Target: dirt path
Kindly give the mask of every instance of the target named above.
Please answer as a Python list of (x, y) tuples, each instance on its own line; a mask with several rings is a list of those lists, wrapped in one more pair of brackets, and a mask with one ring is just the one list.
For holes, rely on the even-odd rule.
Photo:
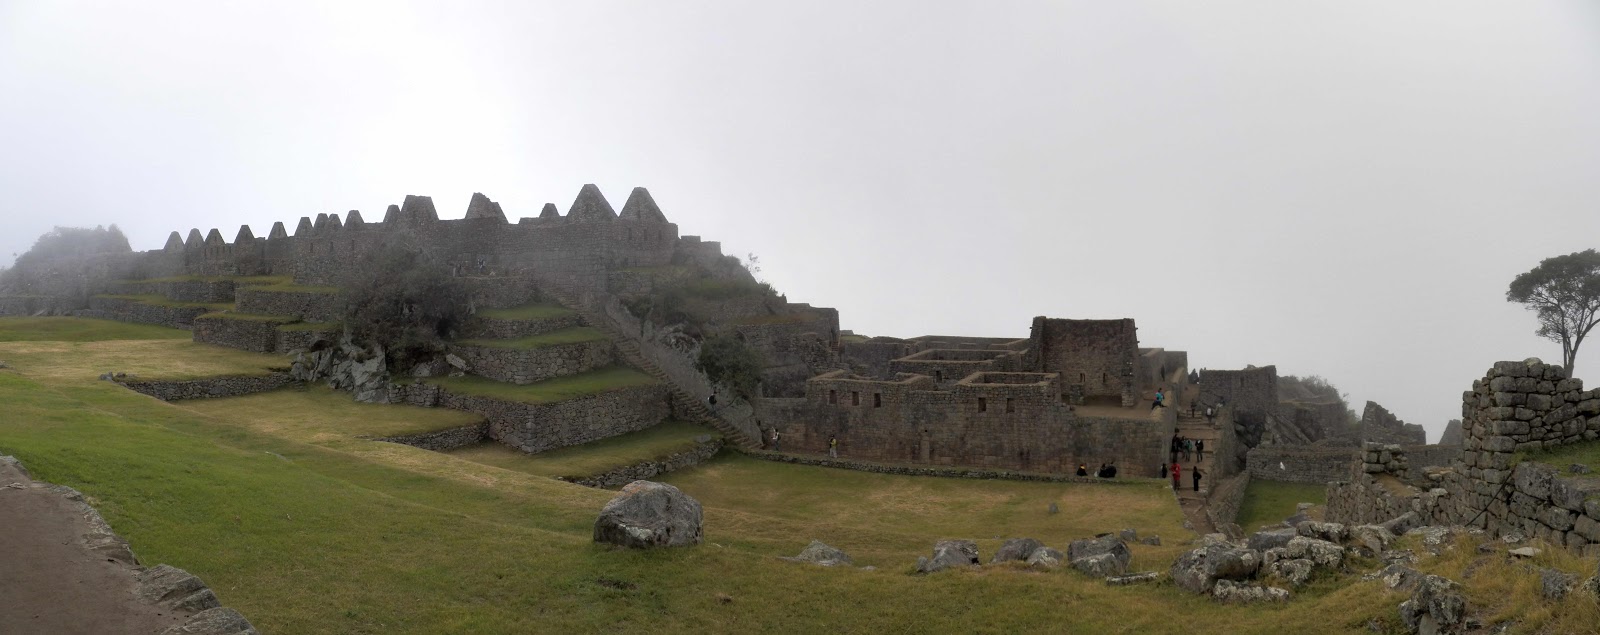
[(11, 464), (0, 462), (0, 573), (0, 633), (11, 635), (62, 635), (82, 633), (151, 635), (185, 620), (189, 615), (162, 607), (144, 604), (134, 597), (136, 567), (91, 550), (84, 537), (92, 532), (88, 522), (75, 504), (57, 492), (35, 483)]

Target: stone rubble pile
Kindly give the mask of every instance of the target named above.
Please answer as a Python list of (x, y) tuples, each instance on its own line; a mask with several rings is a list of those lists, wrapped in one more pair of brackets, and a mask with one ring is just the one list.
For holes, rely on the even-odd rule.
[(289, 374), (293, 379), (306, 382), (324, 381), (333, 389), (351, 391), (356, 401), (366, 403), (385, 403), (389, 402), (387, 356), (382, 346), (376, 345), (365, 347), (355, 344), (349, 333), (345, 333), (336, 344), (325, 340), (316, 341), (310, 349), (295, 351)]

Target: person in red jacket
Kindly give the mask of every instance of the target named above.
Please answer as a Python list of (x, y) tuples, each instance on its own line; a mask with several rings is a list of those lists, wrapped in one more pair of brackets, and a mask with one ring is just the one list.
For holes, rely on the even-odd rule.
[(1173, 482), (1173, 486), (1175, 490), (1181, 489), (1181, 478), (1180, 473), (1181, 469), (1179, 463), (1173, 462), (1170, 473)]

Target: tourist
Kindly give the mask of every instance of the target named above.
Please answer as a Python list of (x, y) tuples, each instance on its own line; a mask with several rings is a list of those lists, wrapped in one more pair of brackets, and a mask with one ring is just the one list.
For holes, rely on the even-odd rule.
[(1098, 469), (1096, 473), (1096, 478), (1107, 478), (1107, 465), (1103, 462)]
[(1209, 424), (1214, 425), (1214, 420), (1215, 412), (1212, 406), (1208, 405), (1204, 412), (1204, 414)]
[(1166, 407), (1163, 403), (1164, 395), (1162, 389), (1158, 388), (1155, 394), (1151, 408), (1151, 410), (1155, 410), (1158, 407)]
[(1174, 462), (1171, 467), (1171, 476), (1174, 490), (1181, 490), (1181, 476), (1180, 474), (1181, 470), (1180, 465), (1176, 462)]
[(1178, 435), (1176, 430), (1172, 440), (1170, 449), (1171, 457), (1170, 461), (1174, 463), (1178, 462), (1178, 457), (1181, 447), (1181, 436)]
[(1115, 478), (1118, 471), (1113, 461), (1113, 463), (1107, 465), (1106, 472), (1106, 478)]
[(834, 459), (838, 459), (838, 441), (836, 435), (830, 435), (829, 444), (829, 449), (830, 457)]
[(1194, 443), (1193, 439), (1186, 439), (1184, 441), (1184, 453), (1185, 461), (1191, 461), (1194, 449)]
[(1196, 461), (1203, 460), (1204, 443), (1202, 439), (1195, 441), (1196, 457)]
[(1167, 465), (1164, 463), (1159, 466), (1159, 478), (1166, 479), (1168, 472)]
[(781, 439), (779, 430), (776, 427), (771, 430), (771, 439), (774, 451), (775, 452), (781, 452)]
[(1191, 474), (1193, 485), (1193, 492), (1199, 492), (1199, 485), (1200, 481), (1203, 477), (1198, 467), (1197, 463), (1193, 469), (1192, 467)]
[(1197, 398), (1192, 398), (1190, 406), (1190, 418), (1194, 418), (1196, 414), (1197, 406)]
[(1086, 464), (1080, 464), (1077, 469), (1076, 475), (1082, 477), (1087, 477), (1088, 473), (1086, 468)]

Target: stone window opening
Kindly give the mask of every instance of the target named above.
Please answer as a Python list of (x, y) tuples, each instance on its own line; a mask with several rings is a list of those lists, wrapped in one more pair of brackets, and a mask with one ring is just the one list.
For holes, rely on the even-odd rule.
[(860, 395), (858, 391), (851, 391), (852, 405), (854, 406), (860, 406)]
[(1086, 374), (1084, 373), (1080, 373), (1080, 378), (1079, 383), (1081, 384), (1085, 384), (1087, 383)]
[(980, 396), (977, 400), (978, 412), (986, 412), (986, 398)]
[(882, 406), (881, 393), (873, 393), (873, 407), (878, 408)]
[(1014, 398), (1007, 397), (1005, 401), (1005, 412), (1009, 414), (1015, 412)]
[(1108, 380), (1108, 376), (1106, 373), (1102, 373), (1102, 385), (1107, 385), (1109, 384)]
[(834, 390), (829, 390), (828, 397), (828, 403), (831, 405), (837, 405), (837, 392)]
[(943, 382), (943, 374), (941, 370), (935, 370), (935, 376), (936, 382)]

